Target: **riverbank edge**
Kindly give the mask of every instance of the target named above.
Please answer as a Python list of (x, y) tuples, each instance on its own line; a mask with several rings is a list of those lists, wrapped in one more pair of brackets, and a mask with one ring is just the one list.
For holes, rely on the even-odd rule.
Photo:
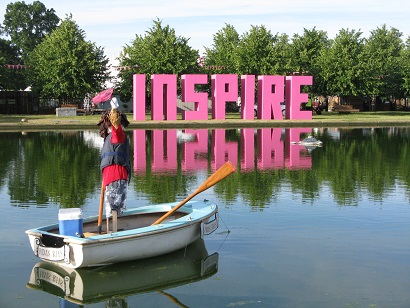
[[(251, 120), (235, 119), (213, 120), (175, 120), (171, 121), (167, 120), (158, 121), (152, 120), (138, 121), (129, 119), (130, 124), (126, 129), (215, 129), (219, 128), (226, 129), (255, 128), (273, 128), (312, 127), (316, 128), (327, 127), (350, 128), (359, 127), (382, 127), (405, 126), (410, 126), (410, 113), (401, 115), (396, 117), (388, 116), (384, 120), (382, 115), (371, 117), (363, 113), (363, 117), (357, 117), (341, 116), (337, 118), (333, 117), (320, 117), (309, 120), (263, 120), (257, 119)], [(98, 117), (92, 116), (86, 118), (82, 117), (49, 117), (49, 118), (30, 116), (16, 116), (10, 117), (2, 116), (0, 119), (0, 132), (15, 131), (38, 131), (61, 130), (97, 130)]]

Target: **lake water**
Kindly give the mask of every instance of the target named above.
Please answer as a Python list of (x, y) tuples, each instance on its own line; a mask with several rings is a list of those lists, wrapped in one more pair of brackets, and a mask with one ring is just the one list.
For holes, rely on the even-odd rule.
[[(1, 275), (0, 284), (0, 307), (289, 307), (410, 307), (410, 163), (410, 127), (390, 128), (331, 129), (291, 128), (223, 130), (136, 130), (127, 132), (132, 144), (133, 173), (128, 192), (127, 207), (132, 208), (149, 204), (182, 200), (193, 192), (223, 163), (229, 160), (237, 167), (237, 172), (194, 198), (211, 200), (219, 206), (220, 226), (215, 232), (181, 251), (157, 258), (137, 261), (100, 268), (85, 269), (69, 272), (39, 261), (33, 254), (24, 230), (57, 222), (59, 208), (81, 207), (84, 216), (97, 215), (101, 180), (99, 169), (101, 139), (96, 131), (14, 132), (0, 133), (0, 191), (2, 215), (0, 238)], [(323, 147), (306, 147), (297, 143), (310, 134), (323, 142)]]

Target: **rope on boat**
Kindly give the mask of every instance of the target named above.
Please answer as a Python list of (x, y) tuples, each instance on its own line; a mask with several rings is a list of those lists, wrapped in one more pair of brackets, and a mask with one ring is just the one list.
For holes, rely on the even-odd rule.
[(218, 216), (219, 220), (222, 221), (223, 224), (227, 230), (226, 232), (220, 232), (220, 234), (225, 233), (226, 233), (226, 235), (218, 249), (217, 248), (216, 252), (220, 252), (219, 251), (225, 242), (227, 238), (231, 231), (230, 230), (227, 226), (225, 222), (221, 217), (222, 216)]

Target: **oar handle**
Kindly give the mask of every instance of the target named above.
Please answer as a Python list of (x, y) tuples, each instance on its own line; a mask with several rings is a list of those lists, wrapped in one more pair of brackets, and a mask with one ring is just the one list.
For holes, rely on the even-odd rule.
[(160, 223), (186, 203), (195, 196), (205, 190), (211, 187), (220, 181), (225, 178), (236, 170), (232, 163), (229, 161), (222, 166), (214, 173), (203, 183), (201, 185), (196, 191), (165, 214), (152, 224), (153, 225), (159, 224)]

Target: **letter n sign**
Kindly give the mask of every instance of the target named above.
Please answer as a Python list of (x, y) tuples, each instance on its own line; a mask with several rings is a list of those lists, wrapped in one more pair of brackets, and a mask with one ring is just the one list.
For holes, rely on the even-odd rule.
[(152, 103), (151, 105), (152, 111), (152, 120), (177, 120), (177, 91), (176, 87), (177, 81), (177, 76), (174, 74), (155, 74), (151, 76)]

